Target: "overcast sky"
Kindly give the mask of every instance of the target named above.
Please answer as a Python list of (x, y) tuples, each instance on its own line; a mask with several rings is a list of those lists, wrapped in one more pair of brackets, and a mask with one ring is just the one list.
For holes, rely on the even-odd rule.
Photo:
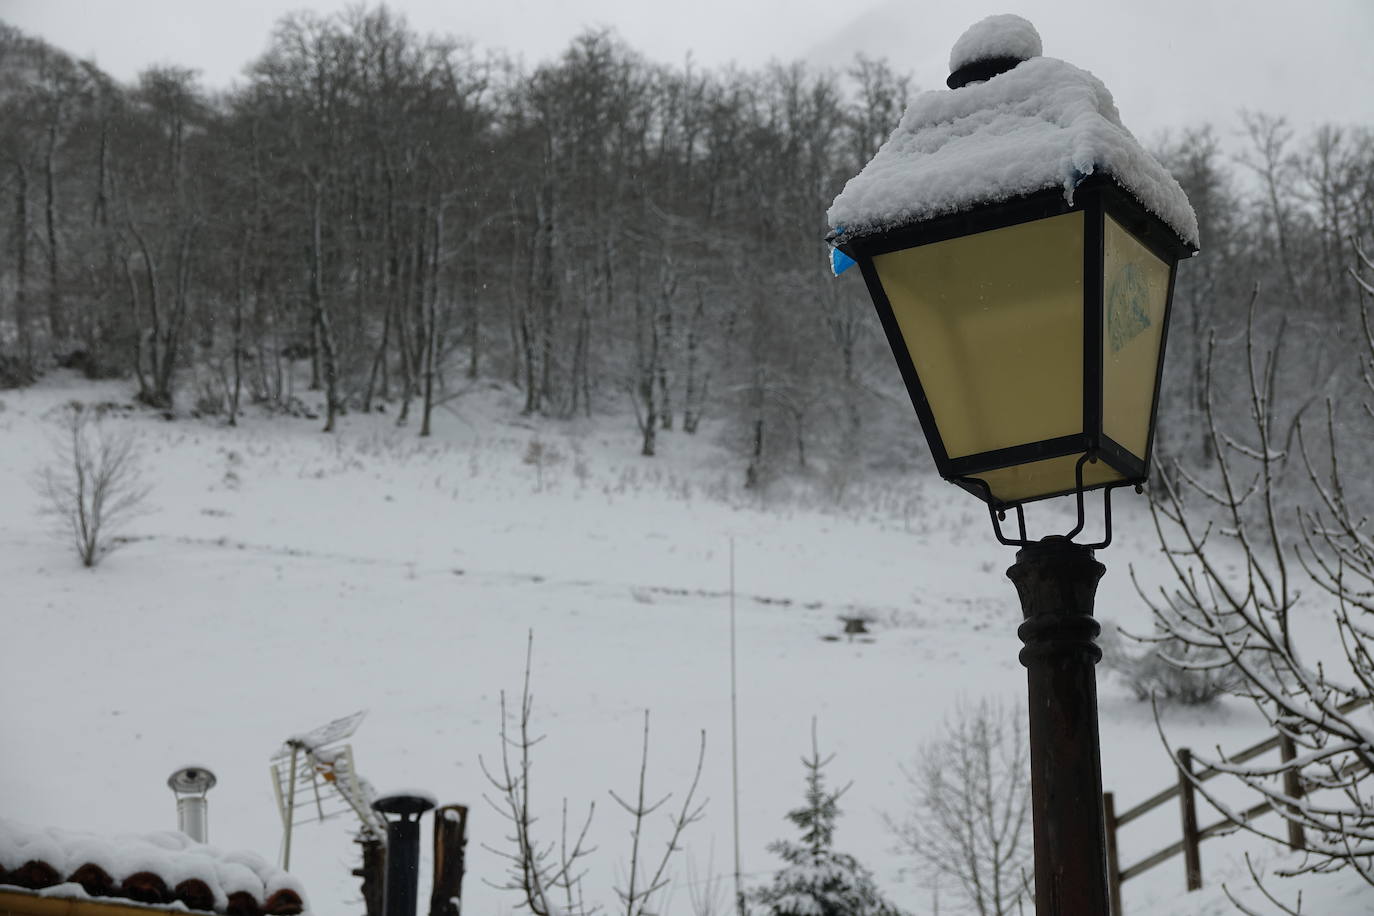
[[(819, 65), (841, 67), (861, 50), (912, 74), (919, 88), (943, 88), (950, 45), (968, 25), (991, 13), (1016, 12), (1030, 19), (1041, 32), (1046, 54), (1064, 59), (1098, 74), (1114, 94), (1126, 125), (1148, 142), (1163, 130), (1210, 120), (1227, 132), (1237, 131), (1236, 112), (1243, 108), (1283, 115), (1302, 129), (1321, 122), (1374, 125), (1374, 0), (1099, 0), (1095, 4), (1060, 0), (881, 0), (845, 3), (828, 0), (392, 0), (416, 30), (470, 36), (479, 46), (506, 49), (533, 63), (555, 56), (578, 31), (608, 25), (649, 58), (677, 64), (690, 55), (701, 64), (759, 66), (771, 60), (807, 59)], [(347, 6), (343, 0), (0, 0), (0, 18), (78, 55), (91, 57), (117, 77), (128, 80), (149, 63), (172, 63), (199, 68), (210, 87), (227, 87), (264, 47), (273, 23), (286, 11), (308, 7), (325, 13)]]

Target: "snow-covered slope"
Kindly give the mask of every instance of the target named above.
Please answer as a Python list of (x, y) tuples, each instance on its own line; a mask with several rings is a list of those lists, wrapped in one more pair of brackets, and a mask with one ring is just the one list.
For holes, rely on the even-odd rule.
[[(281, 833), (267, 763), (284, 738), (364, 707), (370, 715), (352, 740), (358, 770), (382, 791), (408, 784), (473, 807), (465, 911), (481, 914), (513, 912), (519, 900), (484, 883), (501, 883), (505, 826), (482, 798), (492, 793), (478, 761), (498, 758), (499, 692), (518, 692), (527, 633), (533, 629), (536, 750), (533, 799), (551, 841), (565, 796), (574, 815), (596, 802), (589, 897), (606, 901), (629, 856), (628, 823), (606, 793), (633, 791), (645, 708), (652, 710), (649, 793), (685, 792), (704, 728), (706, 819), (689, 830), (668, 912), (688, 913), (687, 861), (698, 877), (731, 872), (728, 631), (731, 541), (736, 554), (743, 868), (753, 884), (779, 865), (763, 847), (791, 830), (782, 815), (799, 800), (812, 715), (836, 781), (851, 781), (836, 844), (871, 866), (895, 902), (925, 912), (929, 893), (906, 879), (881, 814), (899, 810), (906, 791), (900, 770), (960, 696), (1022, 696), (1015, 592), (1001, 573), (1013, 556), (995, 543), (977, 503), (937, 480), (891, 479), (858, 485), (845, 507), (796, 494), (761, 503), (739, 489), (740, 469), (708, 436), (663, 435), (660, 458), (638, 458), (631, 422), (568, 425), (517, 419), (511, 394), (496, 388), (454, 403), (428, 442), (380, 417), (347, 417), (333, 438), (306, 421), (249, 416), (237, 431), (190, 419), (171, 423), (138, 411), (111, 417), (137, 434), (154, 481), (153, 510), (130, 527), (131, 543), (89, 572), (48, 531), (30, 480), (50, 454), (46, 431), (65, 400), (128, 402), (125, 389), (54, 378), (33, 391), (0, 393), (0, 628), (0, 814), (32, 824), (116, 833), (172, 828), (176, 810), (164, 779), (187, 759), (201, 760), (220, 776), (209, 796), (210, 841), (275, 857)], [(1128, 805), (1167, 785), (1172, 777), (1149, 711), (1106, 677), (1102, 689), (1105, 783)], [(361, 913), (347, 820), (298, 828), (291, 865), (319, 914)], [(1148, 577), (1160, 568), (1139, 499), (1124, 496), (1098, 606), (1101, 617), (1141, 626), (1145, 615), (1126, 574), (1132, 562)], [(1198, 747), (1247, 745), (1266, 736), (1255, 713), (1241, 704), (1169, 715), (1171, 738)], [(1181, 898), (1182, 864), (1176, 859), (1126, 886), (1129, 912), (1181, 913), (1203, 894)], [(1177, 812), (1167, 807), (1123, 836), (1123, 860), (1132, 861), (1177, 838)], [(1204, 845), (1204, 875), (1237, 875), (1245, 839)], [(853, 608), (874, 616), (872, 642), (823, 641)], [(652, 825), (654, 844), (665, 839), (666, 818)]]

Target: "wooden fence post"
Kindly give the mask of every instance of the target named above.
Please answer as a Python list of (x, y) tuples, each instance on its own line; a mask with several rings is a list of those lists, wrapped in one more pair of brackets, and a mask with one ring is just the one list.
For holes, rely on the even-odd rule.
[(1191, 751), (1187, 748), (1180, 748), (1177, 753), (1178, 779), (1183, 836), (1183, 846), (1186, 874), (1186, 890), (1191, 891), (1200, 889), (1202, 885), (1200, 858), (1200, 842), (1196, 811), (1195, 788), (1191, 777), (1193, 772)]
[[(1285, 769), (1283, 777), (1285, 795), (1298, 800), (1304, 796), (1304, 790), (1299, 773), (1292, 769)], [(1305, 849), (1305, 835), (1303, 826), (1292, 819), (1287, 819), (1287, 827), (1290, 850), (1300, 851)], [(1280, 734), (1280, 746), (1281, 758), (1285, 763), (1296, 758), (1296, 748), (1292, 738), (1285, 734)], [(1288, 805), (1290, 812), (1297, 811), (1297, 804)]]
[(435, 811), (434, 826), (434, 865), (430, 916), (459, 916), (461, 909), (461, 888), (465, 870), (465, 853), (468, 806), (454, 804), (442, 807)]
[(1113, 792), (1104, 792), (1103, 797), (1104, 805), (1108, 882), (1111, 916), (1123, 916), (1117, 830), (1118, 826), (1116, 816)]

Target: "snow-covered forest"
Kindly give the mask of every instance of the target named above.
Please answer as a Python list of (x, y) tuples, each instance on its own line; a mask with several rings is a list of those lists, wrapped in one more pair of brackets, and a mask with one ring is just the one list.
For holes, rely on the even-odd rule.
[[(567, 417), (609, 413), (634, 417), (647, 455), (660, 429), (696, 430), (705, 415), (729, 419), (742, 472), (751, 476), (907, 462), (913, 450), (896, 383), (857, 277), (828, 278), (824, 261), (825, 206), (885, 139), (915, 87), (887, 62), (858, 59), (846, 73), (814, 72), (798, 61), (752, 72), (650, 64), (605, 31), (580, 35), (559, 59), (526, 68), (453, 36), (419, 36), (384, 6), (323, 18), (302, 13), (281, 20), (266, 51), (231, 93), (208, 94), (191, 71), (151, 67), (131, 86), (9, 27), (0, 33), (5, 195), (3, 377), (20, 385), (57, 360), (95, 377), (131, 377), (143, 402), (166, 407), (178, 396), (201, 412), (232, 417), (248, 403), (299, 410), (292, 364), (309, 361), (309, 387), (326, 391), (326, 426), (339, 411), (391, 410), (428, 433), (432, 409), (483, 379), (506, 380), (523, 390), (522, 413)], [(1225, 339), (1241, 328), (1252, 287), (1266, 322), (1285, 321), (1285, 346), (1304, 355), (1289, 392), (1301, 399), (1348, 384), (1354, 295), (1352, 240), (1374, 232), (1374, 149), (1367, 129), (1339, 125), (1298, 136), (1277, 119), (1250, 112), (1236, 158), (1208, 125), (1180, 124), (1171, 136), (1146, 138), (1182, 184), (1199, 216), (1207, 255), (1183, 267), (1165, 410), (1164, 452), (1197, 448), (1203, 338), (1213, 327)]]
[(882, 62), (860, 61), (851, 80), (810, 73), (800, 64), (757, 73), (715, 73), (650, 65), (608, 33), (585, 33), (556, 61), (527, 71), (454, 38), (416, 35), (384, 7), (323, 19), (304, 14), (283, 20), (245, 85), (228, 96), (210, 97), (187, 71), (152, 68), (129, 88), (12, 29), (5, 32), (7, 245), (8, 318), (16, 327), (5, 353), (7, 376), (21, 382), (57, 354), (95, 376), (130, 375), (147, 403), (167, 406), (178, 393), (207, 411), (229, 414), (248, 402), (291, 406), (290, 362), (310, 359), (312, 386), (326, 389), (328, 414), (389, 408), (428, 432), (430, 408), (481, 378), (507, 379), (525, 391), (524, 412), (567, 417), (635, 407), (647, 455), (658, 429), (695, 430), (703, 415), (731, 413), (747, 426), (754, 469), (814, 461), (825, 445), (819, 415), (838, 408), (861, 423), (868, 320), (854, 284), (834, 285), (825, 277), (822, 212), (841, 182), (873, 153), (902, 110), (909, 85)]
[[(838, 72), (792, 62), (751, 69), (656, 64), (608, 31), (585, 31), (555, 59), (533, 63), (458, 36), (420, 34), (384, 5), (284, 17), (231, 91), (209, 91), (192, 70), (153, 65), (130, 84), (0, 20), (0, 515), (0, 730), (0, 816), (75, 830), (145, 832), (172, 826), (165, 774), (195, 758), (221, 774), (210, 800), (214, 842), (276, 855), (281, 831), (266, 764), (285, 738), (359, 708), (370, 716), (353, 741), (359, 769), (383, 789), (414, 784), (472, 808), (464, 907), (479, 914), (529, 911), (527, 855), (590, 819), (585, 854), (540, 853), (542, 873), (566, 898), (546, 912), (734, 913), (729, 654), (739, 639), (741, 881), (754, 912), (792, 916), (817, 884), (842, 878), (836, 913), (1027, 913), (1024, 836), (997, 836), (998, 890), (979, 898), (935, 848), (969, 820), (948, 798), (961, 792), (1004, 797), (1007, 824), (1018, 818), (1019, 612), (983, 507), (935, 479), (909, 401), (858, 273), (830, 276), (825, 208), (891, 132), (918, 87), (893, 63), (860, 57)], [(1310, 915), (1367, 912), (1371, 891), (1368, 712), (1337, 712), (1374, 689), (1369, 593), (1374, 553), (1362, 525), (1374, 486), (1357, 459), (1369, 441), (1374, 363), (1374, 126), (1339, 124), (1301, 132), (1264, 111), (1245, 111), (1233, 129), (1193, 122), (1142, 140), (1182, 185), (1199, 219), (1203, 254), (1180, 265), (1159, 415), (1153, 517), (1144, 499), (1122, 497), (1099, 604), (1108, 658), (1100, 669), (1104, 784), (1127, 807), (1174, 783), (1171, 748), (1190, 747), (1205, 761), (1292, 728), (1315, 801), (1289, 814), (1307, 826), (1309, 859), (1244, 830), (1203, 844), (1204, 890), (1186, 895), (1178, 858), (1125, 884), (1129, 916), (1283, 911), (1302, 887)], [(318, 914), (362, 912), (352, 818), (299, 827), (291, 869)], [(104, 538), (61, 514), (85, 493), (82, 453), (122, 469)], [(1283, 772), (1244, 770), (1210, 784), (1201, 804), (1242, 811), (1260, 797), (1291, 803)], [(1124, 863), (1179, 840), (1178, 812), (1169, 805), (1122, 835)], [(512, 747), (538, 760), (530, 798), (505, 762)], [(1036, 524), (1054, 528), (1072, 507), (1036, 506)], [(0, 831), (0, 886), (11, 868), (12, 838)], [(973, 785), (975, 751), (998, 786)]]

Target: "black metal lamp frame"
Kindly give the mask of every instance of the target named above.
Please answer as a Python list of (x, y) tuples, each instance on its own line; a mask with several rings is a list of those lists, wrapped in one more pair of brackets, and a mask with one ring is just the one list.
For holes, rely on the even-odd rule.
[[(1000, 543), (1007, 546), (1026, 547), (1038, 541), (1028, 538), (1023, 503), (1018, 503), (1012, 506), (1016, 514), (1019, 537), (1010, 539), (1003, 532), (1001, 522), (1005, 521), (1007, 513), (1006, 508), (998, 508), (986, 481), (975, 478), (969, 482), (981, 486), (986, 492), (983, 498), (987, 504), (995, 536)], [(1083, 465), (1097, 461), (1096, 457), (1084, 453), (1075, 465), (1075, 491), (1077, 517), (1075, 527), (1060, 537), (1064, 540), (1071, 541), (1083, 531), (1086, 521), (1083, 475)], [(1104, 504), (1104, 535), (1102, 541), (1081, 545), (1088, 549), (1100, 549), (1109, 546), (1112, 540), (1112, 509), (1111, 496), (1112, 490), (1132, 485), (1138, 494), (1144, 490), (1142, 483), (1114, 482), (1099, 486), (1103, 490)]]
[[(1014, 546), (1026, 544), (1021, 504), (1076, 492), (1079, 502), (1077, 535), (1083, 528), (1083, 491), (1145, 484), (1153, 447), (1155, 419), (1178, 261), (1192, 255), (1196, 249), (1180, 240), (1172, 229), (1106, 176), (1085, 177), (1077, 186), (1071, 206), (1060, 189), (1042, 191), (997, 204), (876, 233), (832, 234), (831, 243), (858, 263), (941, 476), (977, 496), (990, 507), (999, 541)], [(892, 307), (872, 259), (880, 255), (1074, 212), (1084, 212), (1083, 290), (1083, 432), (955, 458), (950, 457)], [(1103, 267), (1105, 219), (1108, 214), (1169, 267), (1163, 334), (1154, 376), (1154, 391), (1145, 455), (1138, 458), (1103, 432)], [(1014, 501), (998, 501), (987, 484), (973, 475), (1021, 464), (1079, 454), (1074, 488)], [(1082, 464), (1102, 460), (1122, 474), (1123, 480), (1083, 486)], [(1016, 508), (1022, 539), (1008, 539), (1002, 534), (997, 513)], [(1110, 522), (1110, 495), (1106, 507)]]

